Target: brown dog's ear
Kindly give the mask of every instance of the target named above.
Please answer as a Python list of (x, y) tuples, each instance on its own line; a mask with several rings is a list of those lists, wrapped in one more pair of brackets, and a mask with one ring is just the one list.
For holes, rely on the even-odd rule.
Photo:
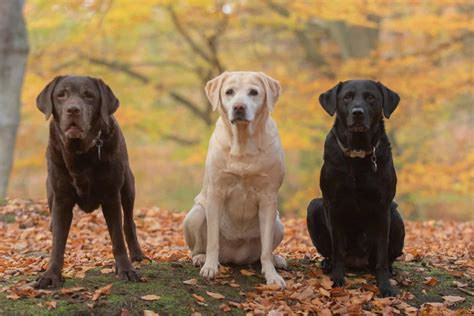
[(327, 113), (331, 116), (333, 116), (336, 111), (337, 105), (337, 97), (339, 90), (343, 83), (344, 82), (339, 82), (338, 84), (329, 90), (323, 93), (319, 96), (319, 101), (321, 105)]
[(207, 83), (205, 87), (205, 92), (208, 99), (212, 106), (212, 110), (215, 111), (220, 103), (220, 92), (223, 81), (228, 77), (229, 73), (229, 72), (225, 71), (220, 75), (207, 82)]
[(36, 105), (39, 110), (44, 114), (47, 121), (50, 117), (53, 111), (53, 94), (55, 87), (57, 84), (64, 76), (57, 76), (50, 82), (49, 82), (37, 97), (36, 100)]
[(108, 125), (109, 120), (109, 116), (113, 114), (117, 110), (119, 106), (119, 101), (114, 94), (111, 89), (104, 81), (100, 79), (94, 78), (97, 83), (99, 87), (100, 95), (101, 99), (100, 110), (101, 116), (104, 122)]
[(266, 100), (267, 106), (270, 112), (273, 110), (275, 105), (278, 100), (281, 93), (281, 87), (279, 81), (278, 81), (274, 79), (262, 72), (258, 73), (263, 83), (265, 89), (266, 95)]
[(382, 92), (383, 98), (383, 113), (386, 118), (389, 118), (391, 114), (396, 108), (399, 103), (400, 99), (399, 95), (385, 86), (380, 82), (377, 82), (378, 85)]

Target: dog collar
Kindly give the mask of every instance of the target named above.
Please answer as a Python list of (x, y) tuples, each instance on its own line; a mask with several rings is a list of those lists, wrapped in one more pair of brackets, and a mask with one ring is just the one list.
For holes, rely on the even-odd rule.
[(371, 157), (372, 167), (372, 171), (375, 172), (377, 171), (376, 152), (376, 150), (380, 142), (380, 139), (377, 143), (372, 149), (372, 150), (367, 151), (363, 150), (350, 150), (344, 146), (337, 136), (335, 132), (333, 130), (333, 133), (340, 148), (345, 156), (351, 158), (362, 158), (362, 159), (370, 155)]

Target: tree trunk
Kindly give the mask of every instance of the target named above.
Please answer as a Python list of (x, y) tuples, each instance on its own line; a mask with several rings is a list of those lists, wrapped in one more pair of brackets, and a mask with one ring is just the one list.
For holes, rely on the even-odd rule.
[(23, 0), (2, 0), (0, 3), (0, 199), (5, 198), (7, 190), (8, 181), (12, 165), (16, 134), (19, 123), (20, 113), (20, 102), (21, 90), (24, 76), (28, 53), (28, 42), (26, 29), (22, 11), (24, 2)]
[(377, 48), (379, 32), (379, 28), (371, 28), (353, 25), (349, 25), (342, 21), (336, 21), (334, 22), (329, 22), (328, 25), (330, 32), (332, 36), (338, 44), (341, 50), (341, 55), (343, 59), (358, 58), (365, 58), (370, 56), (370, 52), (376, 48)]

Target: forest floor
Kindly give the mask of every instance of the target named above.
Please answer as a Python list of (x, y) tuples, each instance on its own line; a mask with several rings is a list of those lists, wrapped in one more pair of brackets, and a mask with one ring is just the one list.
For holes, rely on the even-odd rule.
[(300, 218), (283, 218), (286, 237), (276, 252), (285, 255), (290, 265), (286, 271), (280, 271), (288, 285), (284, 291), (265, 285), (258, 265), (222, 267), (216, 281), (208, 282), (199, 277), (199, 269), (192, 266), (182, 233), (182, 222), (184, 215), (157, 208), (138, 209), (135, 216), (143, 251), (153, 260), (135, 264), (144, 280), (136, 284), (115, 279), (110, 239), (101, 212), (86, 214), (76, 210), (68, 241), (63, 272), (65, 282), (60, 290), (34, 290), (31, 285), (47, 266), (51, 237), (49, 229), (49, 213), (45, 203), (21, 200), (11, 200), (0, 207), (0, 315), (164, 315), (168, 314), (179, 315), (243, 314), (247, 313), (276, 315), (297, 313), (326, 315), (337, 314), (407, 314), (442, 315), (451, 314), (472, 315), (474, 311), (474, 222), (406, 222), (405, 253), (395, 265), (396, 274), (391, 281), (399, 291), (399, 296), (390, 298), (378, 298), (373, 276), (365, 273), (348, 273), (345, 288), (331, 288), (332, 283), (319, 267), (320, 258), (307, 236), (305, 220)]

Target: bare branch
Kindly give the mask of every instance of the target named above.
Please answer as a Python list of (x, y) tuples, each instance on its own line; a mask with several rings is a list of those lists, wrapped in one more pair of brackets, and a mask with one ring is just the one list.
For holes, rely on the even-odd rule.
[(194, 139), (186, 139), (180, 136), (171, 134), (164, 134), (162, 135), (163, 139), (175, 142), (181, 145), (188, 146), (190, 146), (198, 144), (201, 141)]
[(114, 61), (107, 61), (107, 60), (82, 54), (81, 56), (91, 63), (107, 67), (107, 68), (124, 73), (135, 79), (140, 81), (146, 84), (150, 83), (150, 78), (132, 69), (130, 65), (125, 63), (122, 63)]
[(207, 112), (202, 111), (198, 106), (191, 101), (185, 97), (173, 91), (168, 94), (173, 98), (173, 99), (188, 109), (198, 117), (204, 121), (207, 126), (208, 124), (208, 126), (212, 124), (210, 116)]
[(192, 50), (208, 62), (212, 64), (213, 63), (212, 59), (205, 51), (200, 48), (192, 38), (190, 34), (185, 30), (182, 24), (173, 8), (170, 6), (169, 8), (168, 6), (168, 11), (176, 28), (179, 33), (185, 40)]

